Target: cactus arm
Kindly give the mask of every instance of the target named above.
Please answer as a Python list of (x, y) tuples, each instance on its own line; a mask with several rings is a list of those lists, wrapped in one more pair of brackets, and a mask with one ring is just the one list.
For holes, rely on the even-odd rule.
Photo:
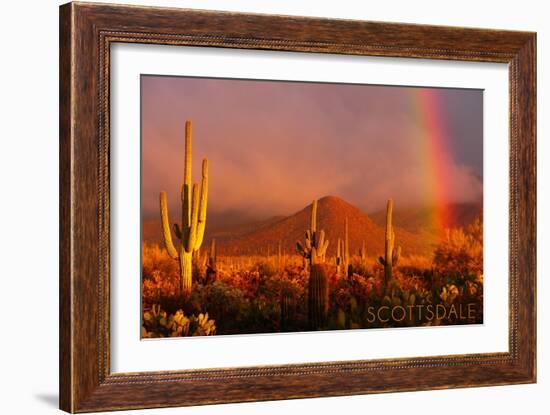
[(324, 244), (322, 248), (322, 254), (325, 255), (327, 251), (329, 244), (330, 241), (327, 239), (325, 239)]
[(166, 192), (160, 192), (160, 210), (162, 227), (163, 237), (164, 243), (167, 251), (170, 257), (174, 259), (178, 259), (178, 253), (173, 243), (172, 238), (168, 215), (167, 198)]
[(197, 184), (194, 184), (192, 190), (191, 216), (189, 235), (187, 241), (185, 250), (190, 253), (195, 249), (196, 245), (197, 231), (198, 225), (199, 203), (199, 189)]
[(312, 204), (311, 224), (311, 231), (312, 235), (315, 235), (317, 228), (317, 200), (314, 200)]
[(190, 222), (192, 190), (191, 185), (185, 184), (182, 187), (181, 195), (182, 201), (182, 227), (181, 225), (182, 241), (187, 240), (190, 230)]
[(184, 172), (184, 183), (190, 185), (191, 185), (192, 181), (192, 121), (186, 121), (185, 126), (185, 149)]
[(313, 246), (311, 253), (311, 263), (314, 264), (319, 262), (318, 260), (318, 256), (317, 249), (314, 247)]
[(305, 246), (307, 250), (307, 251), (311, 250), (312, 246), (312, 238), (310, 230), (307, 230), (306, 233)]
[(392, 265), (397, 265), (398, 262), (401, 254), (401, 246), (396, 246), (398, 247), (394, 249), (392, 257)]
[(192, 125), (191, 121), (186, 121), (185, 128), (185, 148), (184, 171), (184, 183), (182, 187), (182, 218), (183, 230), (185, 237), (189, 236), (191, 225), (191, 215), (192, 181)]
[(190, 184), (192, 176), (192, 123), (189, 119), (185, 124), (185, 148), (184, 183)]
[(322, 230), (319, 232), (318, 245), (318, 254), (321, 255), (323, 254), (322, 249), (324, 245), (325, 239), (325, 235), (324, 230)]
[(206, 224), (207, 203), (208, 197), (208, 160), (204, 159), (202, 163), (202, 176), (200, 194), (199, 214), (198, 218), (197, 235), (195, 246), (195, 249), (197, 249), (201, 246), (203, 241)]

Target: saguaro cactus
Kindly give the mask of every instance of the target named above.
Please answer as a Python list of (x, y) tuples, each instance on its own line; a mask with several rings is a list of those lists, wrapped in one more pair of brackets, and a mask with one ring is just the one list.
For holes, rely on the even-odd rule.
[(280, 295), (280, 331), (284, 331), (288, 330), (289, 323), (292, 318), (293, 300), (292, 292), (286, 288), (282, 289)]
[(379, 261), (384, 267), (384, 278), (386, 285), (392, 278), (393, 265), (397, 265), (400, 256), (401, 250), (400, 246), (395, 247), (395, 235), (392, 223), (392, 216), (393, 204), (392, 199), (389, 199), (387, 203), (386, 228), (385, 233), (385, 250), (384, 257), (379, 257)]
[(348, 230), (348, 219), (346, 216), (345, 221), (345, 228), (343, 244), (343, 264), (344, 272), (348, 275), (352, 275), (351, 271), (350, 266), (351, 268), (350, 259), (349, 239)]
[(212, 239), (211, 243), (210, 252), (207, 259), (206, 268), (206, 283), (215, 282), (217, 279), (217, 272), (218, 274), (217, 263), (216, 240)]
[(363, 241), (362, 244), (361, 248), (359, 251), (360, 260), (362, 265), (365, 266), (367, 265), (367, 253), (365, 241)]
[(167, 195), (164, 191), (160, 193), (160, 212), (164, 244), (169, 256), (179, 262), (180, 274), (180, 290), (185, 297), (191, 293), (192, 285), (192, 260), (193, 252), (200, 248), (203, 240), (206, 222), (207, 201), (208, 193), (208, 161), (205, 157), (202, 163), (202, 178), (200, 188), (198, 184), (192, 184), (192, 121), (186, 121), (185, 128), (185, 148), (184, 181), (181, 192), (182, 210), (182, 224), (174, 223), (174, 231), (180, 242), (177, 248), (173, 243), (169, 221)]
[(308, 288), (308, 320), (311, 329), (315, 330), (325, 327), (327, 323), (329, 304), (329, 292), (328, 279), (326, 265), (322, 263), (316, 263), (311, 266)]
[(329, 240), (325, 238), (324, 230), (317, 232), (317, 200), (314, 200), (312, 204), (311, 222), (310, 229), (306, 231), (306, 236), (305, 247), (298, 240), (297, 245), (297, 251), (305, 258), (305, 263), (309, 265), (310, 272), (308, 288), (308, 318), (310, 326), (314, 330), (325, 326), (328, 315), (328, 302), (329, 292), (327, 272), (324, 264), (326, 252), (329, 244)]
[(306, 231), (305, 247), (300, 241), (297, 241), (297, 252), (304, 257), (309, 266), (315, 264), (324, 262), (327, 249), (329, 244), (329, 240), (325, 238), (325, 234), (324, 229), (317, 233), (317, 200), (314, 200), (312, 204), (311, 224), (310, 229)]
[(284, 261), (282, 249), (282, 241), (280, 240), (278, 241), (277, 252), (277, 261), (276, 265), (279, 272), (281, 272), (284, 268)]
[(337, 245), (336, 262), (336, 266), (337, 274), (340, 274), (342, 270), (342, 266), (343, 262), (342, 253), (343, 249), (342, 246), (342, 242), (341, 238), (337, 238)]
[(352, 275), (350, 261), (349, 246), (348, 223), (348, 218), (346, 218), (345, 221), (344, 236), (343, 240), (338, 237), (338, 243), (336, 259), (337, 273), (341, 273), (342, 272), (347, 275)]

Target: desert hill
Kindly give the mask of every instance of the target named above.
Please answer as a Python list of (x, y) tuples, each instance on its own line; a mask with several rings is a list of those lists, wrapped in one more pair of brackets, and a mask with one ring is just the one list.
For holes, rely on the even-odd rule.
[[(204, 246), (213, 238), (216, 238), (219, 253), (227, 255), (264, 255), (269, 251), (274, 254), (280, 240), (285, 253), (294, 253), (297, 240), (303, 241), (305, 237), (305, 231), (309, 229), (311, 210), (311, 203), (301, 210), (287, 217), (277, 217), (257, 222), (239, 225), (232, 225), (225, 229), (221, 228), (209, 229), (208, 218)], [(335, 255), (338, 237), (343, 238), (345, 218), (348, 218), (350, 253), (357, 254), (364, 240), (369, 257), (382, 254), (384, 245), (384, 227), (374, 221), (364, 212), (340, 198), (333, 196), (327, 196), (320, 199), (318, 203), (318, 230), (323, 229), (330, 242), (327, 255)], [(404, 255), (430, 253), (436, 240), (435, 236), (424, 233), (418, 234), (405, 229), (399, 226), (395, 226), (395, 231), (397, 242), (402, 248)], [(161, 242), (160, 224), (159, 220), (144, 221), (142, 232), (144, 241)]]

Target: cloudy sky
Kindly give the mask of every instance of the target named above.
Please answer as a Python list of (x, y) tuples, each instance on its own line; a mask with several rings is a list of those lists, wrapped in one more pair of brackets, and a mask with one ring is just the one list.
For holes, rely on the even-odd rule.
[[(437, 174), (427, 179), (426, 174), (437, 161), (444, 165), (447, 202), (479, 201), (482, 193), (482, 123), (483, 99), (481, 90), (424, 89), (431, 97), (431, 107), (424, 106), (415, 98), (418, 88), (384, 86), (174, 77), (142, 76), (142, 208), (144, 217), (158, 216), (158, 191), (167, 190), (171, 209), (176, 209), (183, 173), (185, 120), (193, 120), (193, 181), (200, 181), (200, 164), (203, 157), (209, 158), (210, 174), (209, 214), (256, 218), (291, 214), (307, 205), (312, 199), (330, 195), (338, 196), (368, 212), (382, 208), (390, 196), (401, 206), (419, 206), (434, 203), (427, 188), (440, 179)], [(422, 120), (427, 115), (439, 125), (438, 152), (429, 151), (430, 130)]]

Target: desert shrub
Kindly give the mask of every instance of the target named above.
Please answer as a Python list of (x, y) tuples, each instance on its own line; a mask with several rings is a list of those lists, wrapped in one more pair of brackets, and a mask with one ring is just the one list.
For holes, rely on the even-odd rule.
[(170, 312), (175, 312), (181, 305), (181, 300), (178, 295), (179, 291), (179, 267), (178, 263), (168, 256), (164, 249), (155, 244), (142, 243), (142, 299), (144, 306), (149, 307), (153, 304), (162, 304), (165, 309)]
[(252, 300), (248, 303), (248, 307), (244, 308), (240, 320), (241, 328), (237, 328), (239, 333), (250, 333), (273, 332), (278, 330), (280, 315), (280, 311), (278, 297), (271, 299), (263, 296)]
[(419, 255), (412, 255), (408, 256), (402, 256), (399, 261), (397, 268), (400, 274), (409, 277), (418, 278), (418, 277), (431, 279), (431, 269), (433, 268), (433, 264), (432, 260), (428, 257), (423, 256)]
[(178, 262), (170, 258), (166, 251), (157, 244), (152, 244), (142, 243), (142, 278), (145, 280), (153, 278), (153, 273), (158, 272), (163, 280), (171, 279), (175, 279), (177, 283), (179, 269), (178, 268)]
[(192, 266), (192, 275), (193, 281), (199, 281), (203, 282), (205, 280), (206, 272), (206, 262), (207, 258), (206, 254), (201, 255), (200, 251), (193, 255)]
[(351, 270), (353, 274), (359, 275), (365, 277), (369, 275), (370, 273), (369, 265), (363, 262), (358, 258), (352, 258), (351, 263)]
[[(144, 252), (142, 289), (144, 310), (151, 314), (144, 321), (144, 329), (148, 336), (195, 335), (202, 333), (229, 334), (308, 330), (308, 294), (309, 274), (299, 256), (288, 256), (283, 266), (276, 267), (265, 256), (237, 257), (218, 257), (218, 277), (216, 282), (207, 284), (197, 277), (190, 297), (183, 299), (178, 293), (178, 273), (177, 262), (170, 259), (162, 248), (144, 245)], [(327, 259), (327, 268), (329, 288), (329, 302), (328, 329), (384, 327), (447, 324), (462, 324), (475, 321), (461, 321), (453, 319), (430, 321), (416, 311), (399, 323), (372, 322), (368, 320), (368, 308), (389, 305), (415, 306), (427, 304), (447, 306), (474, 303), (477, 311), (477, 322), (482, 321), (483, 297), (482, 255), (476, 244), (481, 244), (482, 225), (478, 224), (462, 230), (450, 230), (448, 238), (438, 246), (433, 260), (420, 256), (406, 256), (401, 259), (390, 284), (384, 285), (383, 268), (374, 257), (362, 262), (358, 256), (351, 258), (353, 272), (351, 276), (338, 275), (333, 260)], [(215, 331), (200, 322), (205, 318), (204, 310), (209, 310), (207, 321), (215, 321)], [(152, 304), (162, 304), (163, 311), (153, 312)], [(200, 262), (196, 268), (200, 273)]]
[(481, 220), (479, 218), (464, 230), (462, 228), (448, 229), (446, 233), (446, 238), (436, 247), (434, 255), (434, 264), (438, 271), (444, 273), (452, 273), (464, 275), (471, 273), (479, 275), (483, 273), (483, 228)]
[(217, 281), (212, 284), (203, 287), (203, 299), (202, 304), (204, 308), (209, 310), (210, 313), (217, 322), (220, 332), (227, 333), (237, 332), (243, 328), (240, 324), (241, 317), (246, 314), (250, 306), (250, 302), (245, 296), (242, 290), (238, 288), (230, 286), (221, 281)]
[(245, 297), (251, 300), (255, 298), (262, 281), (261, 275), (256, 271), (243, 271), (239, 272), (236, 272), (232, 274), (224, 274), (223, 282), (227, 285), (238, 289), (242, 292)]
[(160, 305), (153, 305), (151, 310), (144, 312), (142, 323), (142, 338), (198, 336), (214, 335), (216, 332), (216, 326), (214, 320), (209, 319), (208, 313), (201, 313), (197, 316), (194, 315), (186, 316), (182, 310), (178, 310), (173, 314), (169, 314), (165, 311), (161, 309)]
[(276, 273), (277, 271), (275, 267), (271, 262), (265, 261), (261, 261), (256, 264), (256, 268), (261, 278), (268, 278), (273, 277)]

